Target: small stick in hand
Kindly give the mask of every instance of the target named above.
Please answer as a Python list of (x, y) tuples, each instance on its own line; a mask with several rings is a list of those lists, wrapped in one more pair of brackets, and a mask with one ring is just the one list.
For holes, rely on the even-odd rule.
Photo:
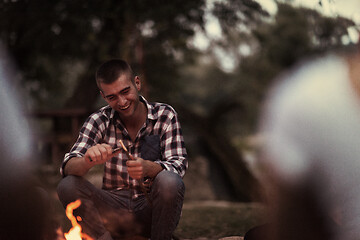
[(123, 143), (121, 139), (119, 141), (120, 145), (121, 143), (122, 148), (125, 152), (125, 153), (129, 159), (129, 160), (133, 160), (134, 159), (132, 155), (131, 156), (127, 149)]
[[(137, 182), (138, 180), (139, 185), (147, 200), (151, 205), (151, 201), (148, 195), (147, 189), (145, 187), (142, 179), (138, 179)], [(120, 138), (119, 142), (121, 145), (126, 154), (129, 159), (129, 160), (133, 160), (134, 159), (132, 155), (131, 156), (127, 149), (123, 143), (121, 139)]]
[(121, 150), (123, 148), (118, 147), (120, 148), (116, 148), (112, 149), (112, 152), (113, 154)]

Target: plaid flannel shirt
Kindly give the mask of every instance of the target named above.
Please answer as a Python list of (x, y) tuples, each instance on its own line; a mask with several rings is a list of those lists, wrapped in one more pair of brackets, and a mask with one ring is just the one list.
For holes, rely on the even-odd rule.
[[(141, 157), (140, 147), (142, 138), (152, 135), (158, 135), (160, 139), (160, 158), (153, 161), (161, 165), (164, 170), (171, 171), (183, 177), (188, 166), (187, 155), (180, 125), (175, 111), (171, 106), (161, 103), (148, 103), (144, 97), (140, 96), (140, 100), (146, 104), (148, 111), (146, 122), (140, 130), (134, 142), (132, 142), (126, 129), (120, 120), (119, 115), (109, 106), (103, 107), (96, 112), (89, 116), (81, 128), (78, 139), (71, 149), (69, 153), (66, 153), (64, 159), (60, 172), (64, 176), (64, 168), (67, 162), (73, 157), (83, 157), (88, 149), (97, 144), (106, 143), (112, 146), (113, 148), (120, 147), (119, 140), (121, 139), (127, 147), (129, 152), (135, 157)], [(124, 189), (129, 188), (134, 190), (133, 199), (142, 194), (141, 190), (137, 181), (128, 175), (126, 163), (127, 157), (123, 150), (118, 155), (107, 161), (104, 165), (103, 183), (102, 188), (107, 190), (116, 189)]]

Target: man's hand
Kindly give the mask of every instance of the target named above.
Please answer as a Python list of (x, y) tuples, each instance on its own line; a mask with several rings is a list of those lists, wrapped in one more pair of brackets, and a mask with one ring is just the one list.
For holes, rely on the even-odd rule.
[(130, 177), (137, 180), (144, 178), (142, 177), (147, 177), (154, 178), (159, 172), (163, 170), (161, 166), (158, 164), (154, 162), (140, 158), (133, 158), (132, 160), (128, 160), (126, 163)]
[(131, 178), (138, 180), (143, 178), (145, 175), (145, 167), (144, 169), (145, 162), (146, 161), (141, 158), (135, 158), (132, 160), (128, 160), (126, 163), (126, 164), (128, 168), (128, 172)]
[(111, 146), (107, 144), (98, 144), (88, 149), (84, 157), (86, 162), (93, 165), (100, 164), (104, 163), (113, 157), (116, 153), (113, 153), (113, 150)]

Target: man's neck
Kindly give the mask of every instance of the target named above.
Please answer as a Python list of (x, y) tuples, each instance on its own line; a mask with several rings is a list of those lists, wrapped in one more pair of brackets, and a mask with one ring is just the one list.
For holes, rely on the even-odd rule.
[(143, 102), (141, 100), (139, 106), (139, 108), (135, 115), (131, 118), (127, 119), (121, 119), (131, 138), (133, 141), (136, 137), (136, 135), (145, 122), (147, 117), (147, 108)]

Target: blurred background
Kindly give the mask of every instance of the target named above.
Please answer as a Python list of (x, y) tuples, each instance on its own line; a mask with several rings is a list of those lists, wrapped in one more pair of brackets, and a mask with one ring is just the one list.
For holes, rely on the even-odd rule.
[[(22, 110), (29, 123), (32, 134), (33, 158), (37, 159), (34, 164), (34, 174), (55, 199), (53, 190), (60, 179), (59, 168), (64, 155), (71, 147), (85, 118), (92, 112), (105, 104), (99, 94), (94, 77), (95, 70), (103, 62), (112, 58), (122, 58), (130, 63), (143, 82), (143, 94), (148, 100), (169, 103), (176, 109), (179, 115), (189, 155), (189, 169), (184, 179), (187, 186), (185, 210), (193, 203), (197, 206), (204, 206), (206, 214), (214, 211), (206, 203), (213, 201), (222, 206), (232, 203), (250, 211), (254, 203), (258, 203), (260, 186), (256, 176), (257, 170), (253, 163), (261, 137), (256, 134), (259, 115), (266, 93), (277, 75), (301, 60), (356, 44), (359, 38), (360, 15), (353, 6), (357, 0), (309, 0), (305, 1), (285, 0), (174, 0), (170, 1), (156, 0), (149, 1), (133, 0), (72, 1), (66, 0), (51, 1), (43, 0), (1, 0), (0, 5), (0, 41), (12, 62), (15, 70), (11, 78), (7, 78), (9, 88), (16, 89)], [(191, 236), (211, 234), (218, 237), (231, 234), (241, 234), (258, 220), (253, 220), (244, 227), (239, 226), (241, 220), (226, 219), (221, 221), (234, 222), (234, 227), (242, 232), (218, 233), (193, 231)], [(89, 178), (100, 185), (102, 168), (89, 172)], [(179, 235), (186, 236), (186, 223), (181, 223)], [(186, 213), (182, 219), (195, 220)], [(241, 212), (234, 212), (238, 215), (249, 216)]]

